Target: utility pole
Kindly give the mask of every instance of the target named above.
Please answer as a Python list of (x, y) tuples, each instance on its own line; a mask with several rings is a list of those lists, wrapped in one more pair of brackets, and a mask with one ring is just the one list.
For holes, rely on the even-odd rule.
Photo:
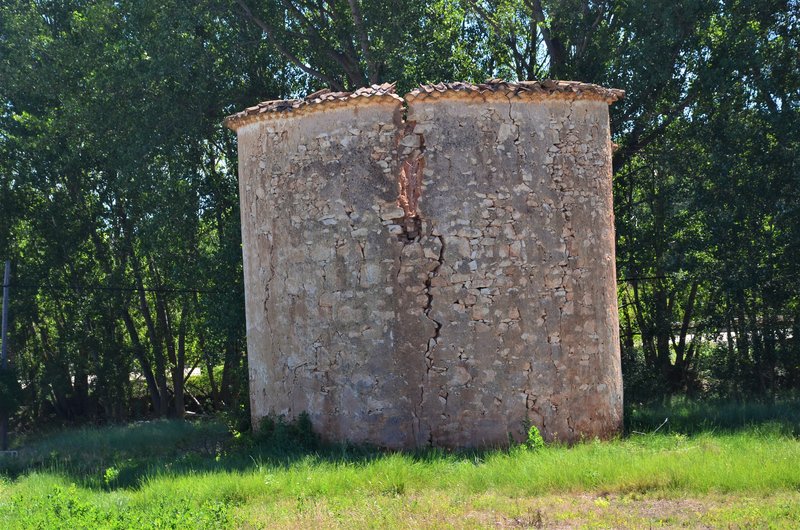
[[(1, 360), (0, 367), (4, 372), (8, 367), (7, 348), (8, 350), (7, 337), (9, 302), (10, 274), (11, 264), (9, 260), (5, 260), (5, 267), (3, 285), (2, 325), (0, 340), (2, 341), (1, 350)], [(8, 414), (4, 412), (0, 424), (0, 438), (2, 438), (2, 451), (8, 451)]]

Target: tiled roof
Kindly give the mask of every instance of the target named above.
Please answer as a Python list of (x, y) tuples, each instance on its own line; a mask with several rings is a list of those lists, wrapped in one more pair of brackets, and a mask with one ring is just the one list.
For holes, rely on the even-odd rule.
[[(484, 83), (478, 84), (459, 82), (423, 85), (413, 90), (405, 96), (405, 102), (417, 99), (434, 98), (455, 94), (476, 97), (498, 94), (508, 97), (518, 97), (542, 95), (549, 96), (553, 95), (568, 99), (599, 98), (610, 104), (624, 97), (624, 90), (605, 88), (597, 85), (573, 81), (556, 81), (552, 80), (509, 82), (498, 79), (490, 79)], [(224, 125), (234, 130), (245, 124), (258, 119), (262, 115), (273, 113), (300, 113), (333, 103), (346, 103), (359, 98), (389, 98), (399, 102), (404, 102), (395, 92), (395, 83), (386, 83), (360, 88), (353, 92), (333, 92), (328, 89), (323, 89), (300, 99), (266, 101), (225, 118)]]
[(360, 88), (353, 92), (333, 92), (327, 88), (313, 93), (301, 99), (279, 100), (266, 101), (225, 118), (224, 125), (234, 130), (240, 126), (255, 119), (258, 115), (268, 113), (294, 112), (306, 110), (308, 107), (334, 103), (348, 102), (357, 98), (390, 98), (400, 102), (404, 101), (395, 93), (395, 83), (386, 83)]
[(447, 93), (458, 92), (483, 96), (487, 94), (495, 93), (510, 97), (517, 97), (536, 94), (565, 96), (570, 99), (577, 99), (583, 97), (596, 97), (604, 100), (608, 103), (612, 103), (624, 97), (624, 90), (606, 88), (598, 85), (573, 81), (557, 81), (553, 80), (531, 81), (509, 82), (498, 79), (490, 79), (484, 83), (476, 84), (459, 82), (422, 85), (412, 91), (404, 97), (408, 101), (430, 97), (437, 97)]

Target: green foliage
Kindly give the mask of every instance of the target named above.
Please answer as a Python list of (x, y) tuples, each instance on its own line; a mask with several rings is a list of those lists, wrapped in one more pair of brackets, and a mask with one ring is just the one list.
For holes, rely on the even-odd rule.
[[(700, 16), (674, 28), (692, 30), (680, 69), (654, 69), (652, 73), (682, 83), (658, 105), (681, 111), (659, 113), (662, 123), (649, 135), (653, 138), (629, 157), (625, 146), (618, 154), (615, 188), (619, 267), (622, 276), (650, 278), (626, 282), (620, 292), (623, 347), (628, 374), (651, 374), (649, 389), (644, 376), (632, 388), (631, 399), (638, 402), (679, 393), (717, 397), (779, 396), (797, 389), (798, 343), (788, 338), (799, 323), (798, 306), (797, 260), (790, 258), (800, 244), (793, 215), (798, 203), (786, 186), (796, 186), (797, 174), (787, 156), (800, 150), (797, 55), (789, 51), (800, 35), (800, 27), (789, 2), (711, 4), (692, 1), (689, 12)], [(626, 143), (648, 135), (642, 122), (641, 135), (629, 134)], [(635, 85), (632, 95), (650, 93)], [(675, 4), (672, 17), (687, 6)]]
[(314, 432), (310, 417), (307, 412), (302, 412), (295, 421), (287, 421), (283, 415), (276, 418), (268, 417), (263, 418), (253, 438), (258, 442), (270, 446), (273, 450), (293, 452), (313, 450), (319, 446), (319, 436)]
[(527, 437), (524, 445), (527, 449), (532, 450), (536, 450), (541, 449), (545, 447), (545, 442), (539, 430), (535, 425), (531, 425), (528, 429), (527, 433)]
[(119, 477), (120, 473), (119, 469), (112, 466), (105, 470), (103, 480), (106, 485), (109, 486), (113, 485)]
[[(199, 358), (205, 367), (223, 365), (223, 372), (204, 397), (212, 409), (241, 403), (244, 339), (238, 217), (234, 165), (235, 144), (219, 123), (229, 106), (244, 105), (248, 92), (279, 93), (286, 86), (262, 69), (271, 62), (262, 49), (245, 58), (233, 44), (244, 38), (241, 31), (223, 21), (215, 3), (150, 2), (43, 3), (11, 2), (0, 7), (0, 97), (4, 109), (0, 117), (3, 196), (15, 199), (2, 207), (3, 254), (14, 261), (16, 282), (41, 287), (12, 298), (12, 345), (21, 378), (28, 384), (29, 417), (76, 420), (90, 416), (119, 421), (132, 413), (165, 415), (171, 408), (179, 416), (187, 406), (178, 375)], [(145, 386), (144, 396), (137, 395), (129, 374), (139, 373)], [(147, 399), (146, 407), (132, 406), (135, 399)], [(181, 293), (180, 289), (202, 289), (208, 293)], [(144, 291), (165, 286), (177, 292)], [(135, 291), (95, 290), (105, 286)]]
[(662, 433), (675, 433), (691, 435), (706, 432), (723, 432), (730, 433), (743, 430), (755, 432), (772, 432), (791, 437), (800, 435), (800, 402), (796, 400), (785, 400), (774, 402), (693, 401), (683, 398), (674, 398), (667, 403), (659, 405), (644, 406), (632, 405), (627, 408), (625, 418), (627, 432), (652, 432), (657, 429)]
[(15, 528), (107, 528), (112, 529), (137, 528), (158, 530), (183, 528), (196, 529), (222, 529), (231, 527), (231, 519), (228, 507), (222, 503), (213, 501), (199, 502), (188, 501), (184, 498), (177, 502), (168, 495), (144, 505), (124, 502), (116, 502), (112, 511), (91, 501), (91, 497), (73, 484), (66, 487), (60, 484), (52, 486), (45, 494), (38, 493), (30, 499), (19, 493), (14, 494), (1, 510), (6, 517), (10, 515)]

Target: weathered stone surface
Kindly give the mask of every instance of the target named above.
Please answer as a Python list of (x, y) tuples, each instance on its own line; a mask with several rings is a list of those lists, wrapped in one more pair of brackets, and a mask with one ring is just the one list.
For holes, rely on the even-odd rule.
[(254, 425), (267, 415), (294, 417), (305, 410), (323, 437), (400, 448), (427, 446), (474, 447), (501, 446), (524, 438), (527, 424), (538, 425), (545, 438), (566, 441), (614, 434), (621, 426), (622, 408), (611, 193), (611, 149), (607, 106), (620, 92), (578, 83), (516, 84), (494, 82), (482, 85), (431, 85), (409, 94), (406, 120), (401, 101), (384, 86), (355, 97), (345, 95), (312, 104), (271, 105), (270, 110), (239, 113), (227, 122), (238, 131), (251, 407)]

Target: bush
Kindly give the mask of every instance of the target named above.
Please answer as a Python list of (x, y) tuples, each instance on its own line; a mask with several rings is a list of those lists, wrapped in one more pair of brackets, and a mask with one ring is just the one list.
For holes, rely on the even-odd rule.
[(294, 422), (287, 421), (283, 415), (276, 418), (270, 417), (263, 418), (254, 437), (256, 441), (268, 444), (276, 449), (292, 452), (298, 450), (312, 450), (317, 448), (319, 444), (319, 439), (313, 428), (310, 417), (306, 412), (302, 412)]
[(535, 425), (531, 425), (528, 430), (527, 435), (527, 439), (524, 445), (527, 449), (532, 450), (536, 450), (545, 447), (545, 442), (539, 430)]

